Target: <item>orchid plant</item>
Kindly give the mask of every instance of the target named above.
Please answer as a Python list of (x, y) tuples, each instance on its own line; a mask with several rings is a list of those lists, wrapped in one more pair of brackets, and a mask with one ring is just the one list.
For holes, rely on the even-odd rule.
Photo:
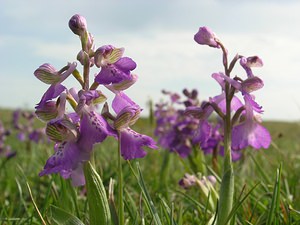
[[(55, 143), (54, 148), (54, 154), (48, 159), (44, 168), (40, 173), (40, 176), (55, 173), (59, 173), (62, 177), (66, 179), (70, 178), (75, 186), (83, 185), (87, 182), (88, 190), (90, 183), (89, 174), (86, 169), (87, 162), (91, 160), (92, 155), (95, 144), (103, 142), (109, 135), (118, 141), (119, 147), (118, 153), (119, 211), (119, 225), (124, 223), (122, 184), (122, 177), (121, 156), (126, 160), (145, 157), (146, 153), (143, 147), (157, 148), (153, 139), (145, 135), (138, 133), (130, 128), (138, 119), (142, 109), (128, 96), (123, 92), (137, 81), (137, 75), (131, 73), (138, 66), (131, 58), (123, 56), (124, 52), (124, 48), (117, 48), (111, 45), (106, 45), (96, 48), (94, 44), (94, 38), (92, 34), (88, 32), (86, 20), (83, 16), (76, 14), (69, 21), (69, 26), (72, 32), (80, 38), (81, 44), (81, 49), (77, 55), (77, 59), (83, 68), (81, 74), (78, 69), (78, 63), (74, 62), (69, 63), (60, 70), (56, 70), (51, 64), (45, 63), (35, 70), (34, 75), (41, 81), (50, 85), (35, 108), (35, 112), (38, 118), (47, 123), (46, 130), (47, 136)], [(80, 89), (66, 87), (61, 83), (72, 75), (79, 81)], [(102, 86), (112, 92), (114, 96), (111, 107), (115, 113), (112, 113), (106, 97), (98, 87)], [(94, 66), (99, 68), (99, 72), (95, 75), (93, 83), (90, 82), (90, 68)], [(92, 215), (90, 215), (91, 224), (109, 224), (109, 218), (105, 221), (92, 221)], [(69, 112), (65, 109), (67, 101), (71, 106), (74, 112)], [(102, 103), (102, 110), (99, 114), (97, 110)], [(94, 206), (89, 204), (90, 208)]]
[[(271, 137), (267, 129), (261, 125), (261, 120), (259, 116), (263, 111), (261, 106), (256, 102), (253, 92), (261, 89), (264, 85), (263, 81), (258, 77), (253, 74), (252, 68), (264, 66), (262, 60), (257, 56), (246, 57), (238, 54), (233, 58), (231, 62), (228, 61), (228, 51), (223, 44), (211, 30), (207, 27), (200, 27), (198, 32), (195, 34), (194, 39), (199, 45), (207, 45), (213, 48), (221, 49), (223, 56), (223, 60), (224, 72), (213, 73), (212, 76), (221, 87), (221, 93), (214, 97), (200, 107), (196, 106), (189, 106), (184, 114), (190, 115), (203, 121), (207, 120), (214, 111), (221, 119), (223, 130), (224, 159), (223, 168), (223, 174), (219, 196), (218, 212), (217, 219), (217, 224), (221, 224), (227, 220), (232, 209), (233, 202), (234, 182), (234, 175), (232, 161), (232, 152), (238, 152), (247, 147), (252, 147), (255, 149), (268, 148), (271, 142)], [(238, 60), (246, 74), (245, 78), (237, 76), (232, 76), (231, 74)], [(243, 102), (240, 99), (242, 96)]]

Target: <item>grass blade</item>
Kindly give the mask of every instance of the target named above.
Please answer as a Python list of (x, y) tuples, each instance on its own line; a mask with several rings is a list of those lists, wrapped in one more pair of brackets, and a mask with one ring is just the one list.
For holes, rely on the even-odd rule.
[(225, 225), (234, 217), (237, 211), (245, 200), (249, 197), (249, 196), (260, 183), (257, 183), (257, 184), (253, 186), (250, 190), (242, 199), (238, 200), (238, 202), (234, 204), (234, 205), (228, 216), (223, 222), (222, 224)]
[(268, 212), (267, 223), (265, 224), (269, 225), (273, 224), (273, 222), (276, 212), (280, 211), (279, 210), (280, 200), (280, 188), (281, 170), (281, 165), (280, 165), (276, 172), (276, 178), (275, 182), (274, 187), (271, 204)]
[(139, 175), (135, 174), (135, 173), (129, 161), (128, 162), (133, 173), (137, 180), (140, 187), (142, 191), (142, 193), (145, 199), (145, 202), (149, 209), (151, 215), (153, 219), (154, 224), (158, 225), (162, 225), (162, 223), (158, 215), (157, 211), (155, 207), (148, 191), (144, 182), (144, 180), (141, 172), (140, 169), (138, 162), (136, 163), (138, 174)]
[(35, 209), (36, 209), (37, 212), (41, 220), (43, 225), (47, 225), (47, 224), (40, 212), (35, 202), (32, 194), (31, 189), (28, 182), (26, 181), (27, 188), (29, 192), (30, 197)]
[(177, 224), (174, 219), (174, 206), (173, 202), (171, 207), (173, 208), (170, 208), (163, 198), (159, 196), (159, 198), (162, 204), (161, 204), (165, 213), (166, 213), (166, 217), (168, 217), (168, 221), (169, 219), (171, 225), (177, 225)]

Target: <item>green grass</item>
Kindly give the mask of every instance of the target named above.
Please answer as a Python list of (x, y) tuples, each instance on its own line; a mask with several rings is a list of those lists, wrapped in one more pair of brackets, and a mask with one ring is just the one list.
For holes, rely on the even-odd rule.
[[(276, 122), (264, 122), (265, 126), (270, 130), (273, 140), (271, 147), (265, 150), (246, 149), (242, 160), (234, 164), (235, 178), (235, 202), (237, 203), (234, 220), (238, 224), (300, 224), (300, 124), (296, 123)], [(6, 141), (17, 152), (17, 156), (9, 160), (0, 157), (0, 224), (42, 224), (41, 219), (33, 204), (33, 200), (46, 223), (53, 224), (53, 212), (63, 216), (73, 215), (72, 220), (76, 221), (77, 216), (84, 224), (88, 224), (88, 207), (84, 188), (73, 188), (69, 183), (56, 175), (40, 177), (38, 175), (47, 159), (53, 153), (53, 144), (32, 144), (32, 150), (26, 149), (26, 144), (18, 141), (14, 132)], [(186, 190), (179, 187), (178, 182), (188, 170), (186, 160), (180, 160), (176, 154), (167, 154), (163, 149), (158, 150), (148, 150), (148, 155), (142, 159), (134, 160), (129, 164), (123, 160), (123, 171), (125, 190), (124, 196), (125, 218), (128, 224), (169, 224), (206, 224), (214, 216), (212, 211), (207, 208), (206, 200), (196, 187)], [(117, 144), (113, 138), (109, 139), (95, 147), (95, 155), (96, 169), (102, 179), (107, 192), (111, 178), (115, 181), (114, 189), (115, 199), (112, 203), (117, 204)], [(134, 129), (152, 136), (153, 128), (147, 119), (141, 119), (135, 124)], [(11, 110), (0, 110), (0, 118), (8, 129), (11, 125)], [(206, 175), (210, 174), (211, 156), (205, 156), (207, 171)], [(135, 166), (137, 161), (140, 166), (141, 175)], [(31, 190), (33, 199), (30, 197), (27, 182)], [(153, 201), (154, 207), (147, 205), (150, 200)], [(157, 216), (153, 218), (153, 209)], [(219, 157), (220, 166), (223, 160)], [(37, 126), (41, 126), (41, 122), (37, 122)], [(215, 188), (219, 189), (219, 183)], [(250, 192), (255, 185), (257, 186)], [(248, 194), (247, 198), (243, 199)]]

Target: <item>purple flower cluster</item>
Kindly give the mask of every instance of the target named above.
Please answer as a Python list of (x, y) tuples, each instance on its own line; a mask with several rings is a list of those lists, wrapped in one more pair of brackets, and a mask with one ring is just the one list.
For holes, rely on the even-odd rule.
[(184, 115), (185, 106), (198, 104), (197, 94), (198, 96), (197, 90), (193, 90), (190, 94), (188, 90), (184, 90), (184, 93), (187, 98), (185, 101), (181, 101), (181, 96), (178, 94), (165, 91), (162, 91), (163, 94), (169, 96), (170, 101), (156, 104), (156, 109), (154, 113), (156, 120), (156, 128), (154, 134), (159, 137), (158, 142), (162, 147), (178, 154), (182, 157), (186, 157), (191, 154), (192, 150), (195, 145), (194, 137), (200, 124), (198, 119), (190, 117)]
[(0, 120), (0, 156), (4, 156), (7, 159), (9, 159), (15, 156), (16, 155), (16, 151), (12, 151), (11, 146), (10, 146), (5, 143), (6, 137), (10, 135), (11, 133), (10, 131), (5, 129), (2, 122)]
[[(155, 115), (156, 121), (156, 128), (154, 133), (158, 138), (158, 143), (164, 148), (172, 152), (175, 152), (184, 158), (190, 155), (194, 149), (198, 150), (200, 145), (201, 150), (206, 154), (219, 154), (223, 156), (224, 152), (222, 144), (223, 141), (222, 120), (203, 120), (196, 116), (193, 117), (186, 114), (186, 109), (196, 109), (208, 103), (206, 102), (200, 102), (197, 90), (188, 91), (186, 88), (182, 91), (185, 98), (184, 101), (179, 94), (165, 91), (161, 92), (169, 97), (169, 101), (157, 104), (156, 105)], [(242, 154), (232, 152), (233, 160), (238, 160)]]
[(48, 140), (45, 134), (45, 130), (42, 128), (34, 128), (34, 123), (36, 118), (34, 113), (22, 111), (18, 109), (13, 112), (13, 119), (12, 124), (13, 122), (13, 128), (17, 130), (18, 131), (17, 136), (20, 141), (26, 141), (38, 143), (41, 142), (47, 142)]
[[(83, 67), (83, 75), (78, 71), (76, 62), (69, 63), (60, 70), (56, 70), (53, 66), (47, 63), (40, 66), (34, 73), (37, 78), (50, 86), (42, 97), (40, 102), (37, 104), (35, 113), (43, 121), (47, 122), (46, 133), (51, 140), (55, 142), (54, 153), (47, 161), (43, 171), (41, 171), (40, 175), (55, 173), (59, 173), (64, 179), (71, 178), (74, 185), (83, 185), (85, 182), (82, 168), (84, 162), (90, 159), (94, 144), (103, 142), (108, 136), (112, 136), (120, 142), (121, 154), (125, 160), (129, 160), (143, 157), (147, 154), (142, 147), (157, 148), (153, 139), (145, 135), (136, 132), (130, 128), (137, 120), (142, 109), (123, 92), (137, 81), (137, 75), (130, 73), (136, 68), (136, 64), (131, 58), (123, 57), (124, 49), (115, 47), (111, 45), (105, 45), (96, 49), (94, 45), (94, 37), (88, 32), (85, 18), (79, 15), (74, 15), (69, 22), (69, 26), (73, 33), (79, 36), (82, 46), (82, 50), (78, 53), (77, 58), (80, 63)], [(80, 90), (73, 88), (68, 89), (61, 83), (72, 74), (82, 86)], [(109, 106), (106, 102), (107, 99), (103, 92), (97, 89), (100, 84), (113, 93), (114, 97), (111, 105), (114, 113), (110, 113)], [(92, 66), (99, 67), (99, 72), (95, 76), (93, 85), (89, 85), (89, 71)], [(69, 112), (65, 109), (67, 101), (72, 107), (75, 112)], [(97, 109), (101, 103), (103, 106), (100, 114)]]
[[(197, 97), (198, 94), (196, 90), (189, 92), (186, 88), (183, 92), (187, 100), (181, 101), (179, 94), (163, 91), (163, 94), (168, 95), (170, 99), (170, 103), (161, 103), (156, 105), (155, 115), (157, 122), (157, 126), (154, 134), (159, 137), (158, 143), (164, 148), (177, 153), (182, 157), (187, 157), (192, 151), (193, 147), (200, 146), (205, 154), (218, 153), (224, 156), (224, 149), (223, 145), (224, 139), (224, 122), (227, 110), (226, 107), (230, 107), (231, 117), (231, 154), (233, 162), (241, 158), (242, 154), (241, 150), (249, 146), (256, 149), (269, 147), (271, 140), (269, 132), (261, 125), (261, 121), (259, 116), (263, 111), (256, 101), (253, 92), (262, 88), (264, 84), (262, 80), (253, 74), (252, 67), (260, 67), (263, 65), (262, 61), (258, 56), (246, 57), (240, 55), (236, 55), (228, 67), (228, 52), (212, 31), (206, 27), (201, 27), (194, 37), (197, 43), (206, 45), (216, 48), (221, 48), (223, 52), (223, 63), (225, 68), (225, 72), (213, 73), (212, 76), (221, 87), (221, 94), (211, 98), (207, 101), (200, 102)], [(246, 79), (238, 77), (231, 78), (230, 73), (234, 67), (238, 60), (246, 73)], [(211, 121), (210, 117), (215, 112), (219, 117)], [(175, 107), (180, 105), (186, 107), (179, 109)], [(240, 100), (241, 96), (244, 101)]]
[[(237, 152), (249, 146), (250, 146), (256, 149), (269, 147), (271, 141), (271, 137), (267, 129), (262, 126), (259, 115), (263, 112), (262, 108), (255, 100), (253, 92), (261, 89), (264, 85), (262, 80), (253, 74), (252, 69), (254, 67), (259, 67), (263, 66), (262, 60), (257, 56), (245, 57), (237, 54), (228, 66), (228, 51), (209, 28), (205, 27), (200, 27), (199, 31), (195, 34), (194, 39), (198, 44), (201, 44), (216, 48), (221, 48), (223, 53), (223, 64), (225, 69), (225, 73), (221, 72), (212, 74), (213, 77), (221, 87), (221, 94), (209, 99), (208, 102), (200, 107), (196, 107), (192, 106), (187, 108), (186, 114), (190, 114), (204, 121), (215, 111), (224, 120), (226, 112), (226, 107), (230, 107), (230, 111), (232, 114), (231, 120), (232, 124), (232, 130), (231, 147), (232, 151)], [(230, 75), (237, 61), (239, 61), (246, 74), (246, 78), (242, 78), (237, 76), (231, 79)], [(244, 101), (242, 102), (238, 96), (238, 93)], [(226, 93), (230, 93), (227, 96)]]

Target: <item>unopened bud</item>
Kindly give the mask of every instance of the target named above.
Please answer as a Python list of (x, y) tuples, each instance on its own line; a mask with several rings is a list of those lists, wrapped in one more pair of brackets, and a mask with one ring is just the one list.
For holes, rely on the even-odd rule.
[(178, 182), (181, 187), (185, 189), (189, 188), (195, 185), (197, 180), (197, 177), (195, 175), (191, 175), (186, 173), (182, 179)]
[(207, 45), (211, 47), (218, 48), (220, 47), (218, 43), (216, 41), (216, 35), (209, 29), (211, 28), (205, 27), (200, 27), (198, 32), (194, 35), (194, 40), (199, 44), (203, 45)]
[(80, 36), (84, 35), (87, 29), (87, 24), (86, 19), (82, 16), (78, 14), (74, 14), (69, 21), (69, 26), (73, 33)]
[(82, 65), (87, 65), (89, 63), (89, 59), (90, 60), (88, 55), (85, 51), (81, 50), (77, 55), (77, 59), (81, 64)]

